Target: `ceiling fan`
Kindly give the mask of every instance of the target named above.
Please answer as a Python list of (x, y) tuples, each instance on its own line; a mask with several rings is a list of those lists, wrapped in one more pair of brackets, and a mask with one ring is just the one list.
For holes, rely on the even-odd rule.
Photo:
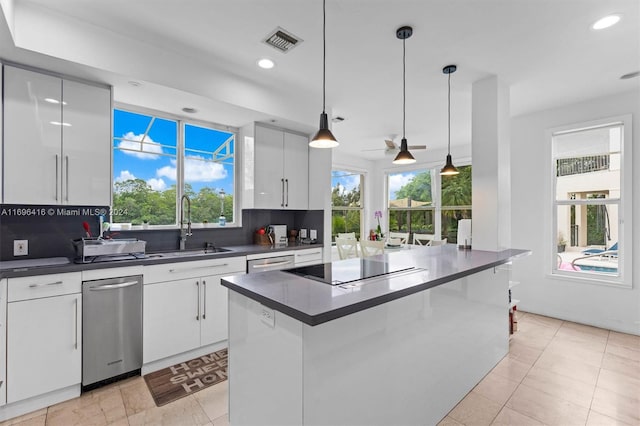
[[(362, 150), (365, 151), (380, 151), (384, 150), (387, 155), (395, 154), (400, 150), (400, 146), (394, 142), (396, 135), (388, 137), (390, 138), (384, 140), (386, 146), (383, 148), (372, 149)], [(419, 150), (425, 150), (427, 145), (409, 145), (408, 148), (410, 151)]]

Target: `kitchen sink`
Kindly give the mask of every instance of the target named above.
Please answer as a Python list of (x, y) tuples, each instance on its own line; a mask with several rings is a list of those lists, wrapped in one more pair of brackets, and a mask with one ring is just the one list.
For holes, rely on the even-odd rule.
[(229, 252), (232, 250), (230, 249), (219, 247), (215, 248), (200, 249), (190, 250), (182, 250), (165, 252), (147, 253), (144, 257), (148, 259), (159, 258), (191, 257), (189, 256), (206, 256)]

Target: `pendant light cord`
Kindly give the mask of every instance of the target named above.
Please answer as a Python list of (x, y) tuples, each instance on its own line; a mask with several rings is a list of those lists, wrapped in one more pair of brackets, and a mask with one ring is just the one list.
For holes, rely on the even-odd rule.
[(326, 91), (325, 87), (326, 75), (326, 0), (323, 0), (323, 113), (325, 113), (325, 103)]
[(403, 139), (405, 139), (405, 132), (406, 112), (406, 58), (406, 54), (405, 39), (403, 39), (403, 94)]
[(450, 126), (451, 120), (450, 121), (451, 112), (451, 99), (450, 101), (451, 93), (451, 87), (450, 83), (451, 75), (451, 71), (448, 75), (448, 154), (450, 154), (450, 142), (451, 124)]

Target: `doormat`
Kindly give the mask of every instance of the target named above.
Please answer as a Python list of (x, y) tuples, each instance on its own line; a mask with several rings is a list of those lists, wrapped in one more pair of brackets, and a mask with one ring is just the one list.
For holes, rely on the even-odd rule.
[(178, 399), (221, 382), (227, 379), (228, 350), (226, 348), (215, 352), (147, 374), (144, 378), (156, 405), (160, 407)]

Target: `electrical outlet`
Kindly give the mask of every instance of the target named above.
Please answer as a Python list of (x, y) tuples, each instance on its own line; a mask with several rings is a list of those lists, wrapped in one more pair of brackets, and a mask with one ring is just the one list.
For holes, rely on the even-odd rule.
[(14, 240), (14, 256), (24, 256), (28, 255), (28, 240)]
[(307, 238), (307, 229), (303, 228), (301, 229), (300, 230), (300, 238), (303, 239)]
[(313, 229), (311, 229), (310, 232), (310, 239), (312, 240), (316, 240), (317, 238), (317, 230)]
[(270, 327), (273, 328), (275, 327), (275, 311), (272, 309), (262, 306), (261, 319), (261, 321)]

